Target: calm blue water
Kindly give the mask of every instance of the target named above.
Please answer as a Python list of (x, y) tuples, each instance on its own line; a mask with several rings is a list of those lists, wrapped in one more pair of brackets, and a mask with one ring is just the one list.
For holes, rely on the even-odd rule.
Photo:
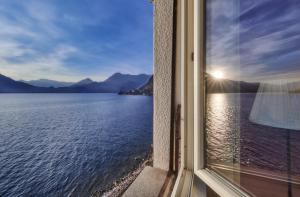
[(152, 127), (153, 101), (152, 97), (136, 96), (121, 96), (113, 94), (0, 94), (0, 196), (89, 196), (93, 191), (105, 189), (115, 180), (126, 174), (140, 162), (152, 145)]

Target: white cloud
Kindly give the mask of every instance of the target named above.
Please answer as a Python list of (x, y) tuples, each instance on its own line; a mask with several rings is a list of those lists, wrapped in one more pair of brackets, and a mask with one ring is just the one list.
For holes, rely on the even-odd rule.
[[(4, 11), (0, 15), (0, 72), (10, 77), (18, 79), (52, 78), (63, 78), (63, 74), (67, 74), (71, 72), (68, 68), (65, 67), (64, 62), (66, 60), (71, 56), (77, 53), (80, 53), (79, 49), (69, 44), (59, 44), (54, 41), (52, 37), (56, 38), (64, 36), (64, 31), (54, 24), (58, 17), (56, 12), (55, 7), (45, 1), (23, 1), (18, 5), (23, 8), (23, 12), (15, 12), (14, 8), (11, 10), (14, 17), (8, 17), (5, 7), (0, 7), (0, 11)], [(45, 52), (40, 51), (38, 47), (42, 47), (44, 43), (54, 45), (50, 47), (45, 46)], [(15, 59), (19, 61), (9, 61), (12, 59)], [(23, 55), (27, 59), (22, 59)], [(26, 43), (22, 42), (27, 39)]]
[[(51, 53), (42, 55), (34, 56), (29, 60), (25, 62), (17, 63), (12, 63), (6, 60), (7, 57), (5, 53), (5, 58), (2, 57), (0, 61), (0, 72), (16, 79), (30, 79), (43, 78), (62, 79), (67, 78), (72, 79), (72, 77), (68, 77), (71, 72), (70, 68), (64, 67), (64, 61), (79, 51), (73, 46), (67, 45), (58, 45)], [(25, 53), (21, 49), (20, 54)], [(18, 49), (18, 46), (15, 48)]]
[(18, 42), (10, 40), (0, 40), (1, 45), (0, 46), (0, 58), (3, 59), (18, 57), (27, 54), (33, 54), (34, 52), (34, 51), (21, 44)]

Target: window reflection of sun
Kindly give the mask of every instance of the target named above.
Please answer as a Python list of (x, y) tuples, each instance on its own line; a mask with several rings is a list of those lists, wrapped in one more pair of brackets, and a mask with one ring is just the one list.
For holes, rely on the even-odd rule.
[(211, 73), (214, 78), (218, 80), (221, 79), (225, 78), (224, 77), (224, 73), (223, 72), (219, 70), (216, 70)]

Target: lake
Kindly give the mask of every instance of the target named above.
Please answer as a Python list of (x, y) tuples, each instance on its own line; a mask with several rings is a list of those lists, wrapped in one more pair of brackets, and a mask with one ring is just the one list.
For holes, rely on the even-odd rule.
[(139, 164), (151, 148), (152, 140), (152, 130), (153, 98), (145, 96), (121, 96), (114, 94), (0, 94), (0, 196), (16, 197), (21, 196), (88, 196), (95, 191), (105, 190), (115, 181), (128, 173)]
[[(255, 93), (229, 94), (209, 94), (207, 97), (207, 116), (206, 121), (207, 161), (209, 166), (220, 167), (229, 167), (238, 168), (238, 170), (251, 169), (251, 173), (263, 174), (268, 177), (272, 175), (286, 179), (286, 177), (294, 178), (299, 184), (300, 178), (300, 131), (274, 127), (257, 124), (249, 120), (250, 114), (256, 97)], [(300, 95), (294, 94), (291, 98), (300, 102)], [(268, 111), (265, 111), (264, 119), (269, 116)], [(292, 107), (290, 112), (293, 113)], [(267, 101), (264, 105), (268, 105)], [(267, 107), (263, 106), (262, 107), (267, 109)], [(293, 109), (298, 111), (298, 108)]]

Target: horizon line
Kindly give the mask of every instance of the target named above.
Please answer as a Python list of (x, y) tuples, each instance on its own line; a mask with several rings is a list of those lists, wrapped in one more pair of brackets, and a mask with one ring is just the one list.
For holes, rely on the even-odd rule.
[(112, 76), (116, 74), (129, 75), (137, 76), (138, 75), (147, 75), (152, 76), (153, 74), (154, 73), (148, 74), (150, 73), (142, 73), (134, 74), (128, 73), (116, 72), (112, 74), (111, 74), (104, 79), (100, 81), (98, 80), (93, 80), (92, 77), (86, 77), (79, 79), (76, 81), (71, 81), (59, 80), (48, 78), (40, 78), (24, 80), (25, 79), (15, 79), (15, 78), (8, 75), (4, 74), (1, 72), (0, 71), (0, 75), (2, 75), (11, 79), (15, 81), (27, 82), (31, 81), (46, 80), (54, 81), (59, 82), (71, 83), (75, 83), (79, 82), (83, 80), (89, 79), (95, 82), (102, 82), (106, 80)]

